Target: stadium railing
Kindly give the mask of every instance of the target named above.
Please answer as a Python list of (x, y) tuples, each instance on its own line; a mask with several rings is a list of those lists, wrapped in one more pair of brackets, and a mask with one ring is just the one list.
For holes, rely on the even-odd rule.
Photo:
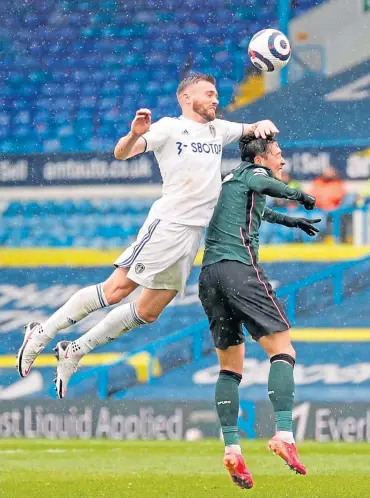
[[(293, 231), (279, 225), (262, 224), (260, 231), (260, 241), (263, 244), (276, 243), (291, 243), (295, 242), (314, 243), (320, 242), (324, 238), (330, 237), (333, 243), (337, 244), (345, 242), (352, 242), (357, 246), (365, 245), (370, 243), (370, 205), (366, 204), (361, 207), (353, 205), (355, 201), (354, 196), (348, 196), (343, 205), (337, 209), (330, 211), (315, 210), (315, 217), (321, 218), (321, 222), (319, 225), (320, 233), (319, 237), (312, 238), (299, 231)], [(273, 207), (273, 209), (283, 214), (306, 217), (306, 213), (299, 205), (294, 209), (277, 208)]]
[[(100, 399), (105, 399), (113, 394), (109, 388), (109, 380), (108, 373), (110, 367), (125, 363), (130, 359), (141, 353), (145, 353), (149, 354), (147, 381), (149, 383), (158, 376), (155, 371), (156, 360), (158, 359), (158, 355), (164, 348), (189, 337), (191, 346), (190, 363), (199, 361), (204, 354), (211, 348), (204, 348), (204, 342), (206, 331), (208, 335), (208, 321), (204, 320), (195, 325), (186, 328), (159, 340), (153, 342), (124, 354), (112, 363), (78, 372), (72, 379), (70, 386), (76, 385), (83, 380), (89, 379), (93, 379), (97, 380), (97, 394)], [(344, 296), (343, 281), (344, 271), (350, 268), (356, 267), (365, 263), (370, 262), (370, 256), (359, 260), (345, 262), (334, 265), (326, 269), (292, 284), (290, 284), (277, 290), (277, 297), (282, 298), (287, 297), (287, 316), (292, 323), (296, 319), (297, 304), (297, 295), (299, 291), (305, 288), (316, 284), (321, 281), (326, 280), (333, 282), (331, 300), (333, 304), (337, 305), (341, 304)]]
[[(80, 381), (88, 379), (97, 379), (98, 390), (97, 394), (100, 399), (106, 399), (110, 394), (109, 390), (108, 375), (109, 368), (115, 365), (121, 364), (141, 353), (146, 353), (149, 355), (147, 383), (155, 378), (155, 361), (160, 350), (165, 347), (180, 341), (185, 338), (191, 338), (191, 356), (192, 362), (199, 361), (203, 354), (203, 344), (204, 334), (208, 327), (208, 321), (202, 321), (195, 325), (188, 327), (166, 337), (153, 342), (124, 354), (115, 361), (105, 365), (88, 369), (83, 371), (77, 372), (70, 382), (70, 387), (79, 383)], [(53, 395), (53, 386), (49, 393)]]
[(281, 288), (277, 290), (277, 296), (280, 298), (287, 297), (286, 306), (286, 312), (289, 319), (292, 323), (296, 318), (297, 304), (297, 300), (296, 300), (298, 292), (304, 288), (314, 285), (323, 280), (328, 280), (333, 282), (332, 291), (332, 303), (336, 305), (341, 305), (343, 298), (343, 274), (345, 270), (370, 261), (370, 257), (366, 257), (355, 261), (349, 261), (337, 264), (305, 278), (299, 281)]

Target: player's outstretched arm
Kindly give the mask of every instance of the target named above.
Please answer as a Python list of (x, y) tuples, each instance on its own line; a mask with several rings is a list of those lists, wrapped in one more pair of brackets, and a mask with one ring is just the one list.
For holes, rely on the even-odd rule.
[(114, 150), (114, 155), (116, 159), (123, 160), (133, 157), (146, 151), (146, 142), (142, 135), (147, 132), (148, 132), (151, 124), (151, 111), (147, 109), (141, 109), (136, 112), (135, 117), (131, 124), (131, 128), (130, 132), (119, 140)]
[(263, 215), (263, 220), (270, 222), (286, 226), (292, 228), (299, 228), (310, 236), (315, 236), (320, 230), (313, 224), (319, 223), (322, 219), (312, 219), (293, 217), (279, 213), (269, 208), (265, 208)]
[(256, 138), (261, 138), (260, 137), (264, 139), (268, 136), (274, 135), (280, 132), (272, 121), (268, 120), (262, 120), (258, 122), (251, 124), (243, 124), (243, 136), (249, 135), (253, 133)]
[(270, 177), (262, 170), (254, 170), (254, 173), (248, 181), (248, 187), (258, 193), (277, 198), (284, 198), (294, 200), (303, 205), (306, 210), (312, 210), (315, 205), (315, 198), (297, 189), (290, 188), (289, 186), (280, 181)]

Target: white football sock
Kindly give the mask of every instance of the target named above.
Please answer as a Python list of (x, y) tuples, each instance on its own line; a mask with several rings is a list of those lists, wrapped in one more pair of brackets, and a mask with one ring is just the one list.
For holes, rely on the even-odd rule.
[(136, 311), (136, 305), (134, 301), (117, 307), (108, 313), (108, 315), (100, 322), (85, 334), (72, 343), (72, 353), (81, 356), (88, 353), (100, 345), (104, 345), (136, 327), (147, 323), (139, 317)]
[(58, 310), (45, 322), (41, 324), (44, 334), (50, 339), (54, 338), (59, 331), (68, 327), (76, 323), (88, 315), (88, 314), (105, 307), (109, 305), (105, 297), (102, 284), (91, 286), (79, 290)]
[(283, 441), (290, 444), (294, 444), (295, 442), (293, 432), (287, 431), (277, 431), (276, 434), (277, 437)]

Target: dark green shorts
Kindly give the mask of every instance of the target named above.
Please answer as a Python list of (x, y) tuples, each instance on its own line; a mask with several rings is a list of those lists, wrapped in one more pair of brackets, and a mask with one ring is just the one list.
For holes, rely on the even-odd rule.
[(199, 296), (209, 321), (215, 347), (219, 349), (226, 349), (230, 346), (243, 343), (245, 339), (242, 327), (244, 324), (252, 338), (256, 341), (262, 337), (280, 331), (290, 329), (290, 324), (267, 278), (259, 265), (249, 265), (236, 261), (223, 260), (223, 261), (210, 265), (201, 270), (199, 282)]

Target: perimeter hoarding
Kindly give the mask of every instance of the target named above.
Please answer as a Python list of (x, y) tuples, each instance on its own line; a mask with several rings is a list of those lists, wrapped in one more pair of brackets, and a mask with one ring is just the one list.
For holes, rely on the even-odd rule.
[[(5, 155), (0, 157), (0, 186), (46, 186), (69, 185), (150, 184), (161, 184), (161, 176), (153, 154), (142, 155), (127, 161), (116, 161), (111, 153), (75, 153), (71, 154), (53, 153), (55, 154)], [(320, 175), (325, 168), (331, 164), (335, 166), (343, 179), (352, 180), (366, 180), (370, 175), (370, 154), (357, 147), (330, 147), (322, 148), (314, 147), (312, 148), (284, 149), (284, 156), (286, 160), (285, 170), (298, 180), (311, 180)], [(234, 150), (224, 150), (222, 168), (225, 173), (236, 167), (240, 163), (238, 153)]]
[[(3, 401), (0, 405), (0, 437), (17, 437), (59, 439), (77, 438), (81, 439), (102, 438), (121, 440), (137, 440), (141, 439), (160, 440), (193, 440), (207, 437), (220, 438), (219, 425), (213, 403), (209, 401), (180, 402), (160, 401), (141, 402), (137, 401), (100, 401), (92, 399), (73, 401)], [(342, 403), (318, 403), (304, 402), (295, 406), (293, 415), (297, 440), (311, 439), (321, 441), (370, 442), (370, 403), (357, 403), (350, 405)], [(247, 400), (241, 400), (238, 424), (242, 438), (269, 438), (275, 432), (270, 402), (264, 401), (254, 403)]]

